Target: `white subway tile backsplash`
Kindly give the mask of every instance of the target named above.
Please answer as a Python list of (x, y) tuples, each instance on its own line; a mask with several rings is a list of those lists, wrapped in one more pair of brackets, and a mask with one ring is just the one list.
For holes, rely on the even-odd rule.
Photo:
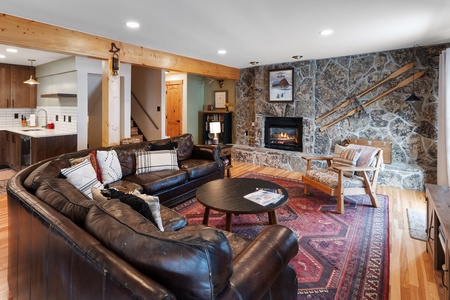
[[(21, 116), (24, 115), (28, 119), (31, 114), (36, 114), (40, 109), (44, 109), (47, 113), (47, 118), (48, 122), (53, 122), (56, 128), (67, 131), (77, 133), (77, 107), (68, 107), (46, 106), (39, 106), (35, 109), (28, 108), (24, 109), (0, 109), (0, 130), (4, 128), (11, 127), (21, 127)], [(41, 111), (36, 116), (38, 126), (45, 126), (45, 113)], [(55, 116), (59, 114), (59, 121), (56, 121)], [(17, 113), (18, 117), (16, 120), (13, 116)], [(68, 122), (68, 116), (71, 116), (71, 122)], [(64, 114), (66, 117), (66, 122), (64, 122)]]

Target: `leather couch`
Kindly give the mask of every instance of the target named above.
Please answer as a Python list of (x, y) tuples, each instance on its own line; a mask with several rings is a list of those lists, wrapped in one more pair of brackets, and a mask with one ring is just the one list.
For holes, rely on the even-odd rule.
[[(167, 207), (161, 204), (161, 216), (165, 231), (160, 231), (154, 224), (127, 205), (117, 200), (97, 202), (88, 198), (66, 180), (55, 175), (72, 158), (85, 156), (91, 150), (83, 150), (38, 163), (19, 172), (9, 181), (7, 186), (9, 231), (8, 244), (9, 257), (8, 276), (9, 290), (14, 299), (296, 299), (297, 287), (296, 273), (288, 263), (297, 254), (298, 246), (296, 235), (288, 228), (278, 225), (267, 226), (257, 237), (251, 239), (203, 225), (188, 225), (184, 217)], [(175, 186), (161, 188), (157, 193), (170, 204), (174, 205), (187, 196), (177, 197), (178, 192), (185, 195), (208, 180), (212, 180), (215, 168), (202, 160), (213, 157), (213, 164), (217, 164), (219, 178), (223, 177), (223, 168), (213, 147), (192, 146), (192, 151), (183, 152), (184, 139), (192, 139), (185, 135), (175, 138), (179, 147), (180, 171), (190, 173), (196, 183), (189, 187), (184, 181)], [(144, 193), (152, 181), (148, 175), (138, 181), (135, 174), (125, 174), (121, 181), (113, 184), (122, 188), (129, 188), (139, 184)], [(123, 163), (134, 148), (165, 144), (171, 140), (164, 140), (135, 145), (117, 146), (123, 170), (134, 165)], [(206, 164), (210, 171), (200, 170)]]

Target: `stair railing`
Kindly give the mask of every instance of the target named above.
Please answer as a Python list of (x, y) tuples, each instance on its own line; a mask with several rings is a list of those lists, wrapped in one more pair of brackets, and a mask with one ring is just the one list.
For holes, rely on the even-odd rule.
[(158, 131), (159, 129), (159, 128), (152, 118), (151, 117), (147, 112), (142, 105), (139, 100), (131, 90), (131, 94), (134, 98), (140, 107), (141, 109), (144, 113), (154, 126)]

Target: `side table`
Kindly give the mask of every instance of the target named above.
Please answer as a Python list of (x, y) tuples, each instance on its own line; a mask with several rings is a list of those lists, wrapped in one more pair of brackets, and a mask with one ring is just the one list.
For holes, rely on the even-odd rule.
[(227, 172), (227, 177), (231, 177), (230, 169), (232, 168), (232, 160), (231, 156), (232, 150), (232, 144), (221, 144), (220, 146), (219, 144), (220, 150), (220, 157), (223, 161), (225, 165), (225, 167), (224, 167)]

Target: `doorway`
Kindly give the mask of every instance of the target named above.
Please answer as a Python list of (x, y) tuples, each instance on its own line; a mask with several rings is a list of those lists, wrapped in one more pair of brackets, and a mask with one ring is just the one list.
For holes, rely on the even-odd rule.
[(166, 136), (171, 137), (176, 136), (181, 134), (182, 130), (182, 110), (183, 80), (175, 80), (173, 81), (166, 81), (166, 86)]
[(97, 147), (102, 146), (102, 74), (88, 74), (88, 142), (88, 148)]

